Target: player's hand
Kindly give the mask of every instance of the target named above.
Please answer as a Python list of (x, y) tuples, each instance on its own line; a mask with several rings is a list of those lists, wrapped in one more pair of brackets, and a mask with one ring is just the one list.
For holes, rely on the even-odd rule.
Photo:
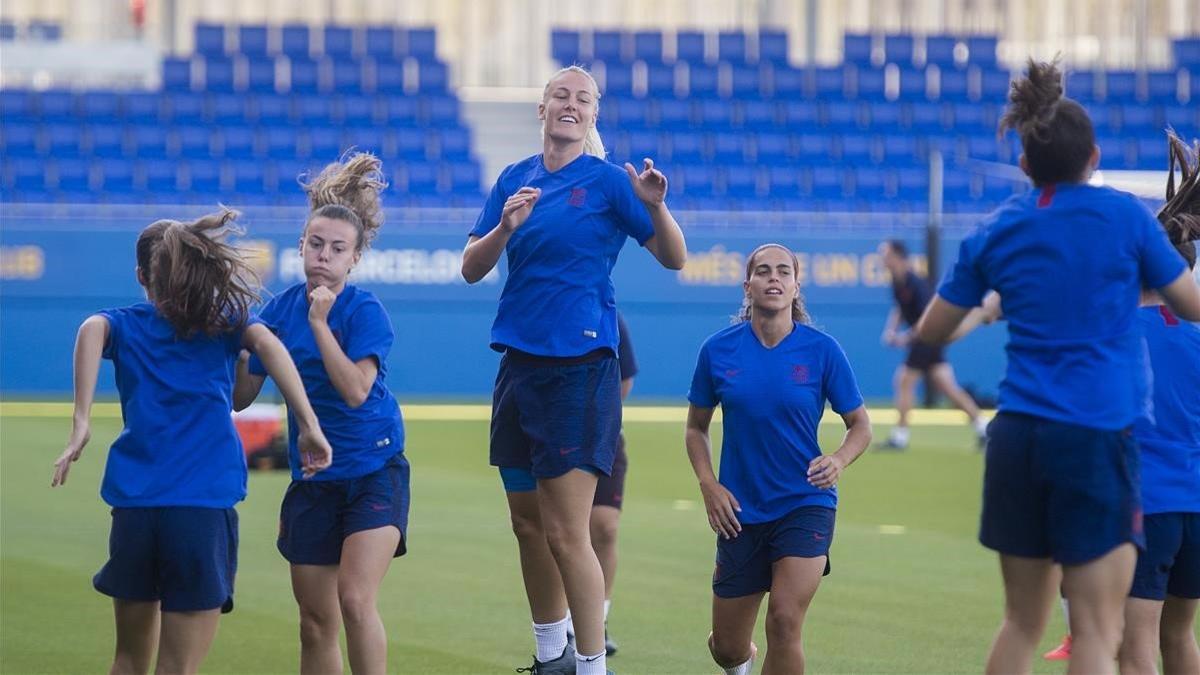
[(318, 286), (309, 293), (309, 305), (308, 318), (310, 322), (326, 322), (332, 306), (336, 300), (337, 296), (331, 290), (324, 286)]
[(843, 461), (835, 455), (822, 455), (811, 461), (807, 473), (807, 479), (810, 484), (820, 489), (827, 489), (835, 486), (844, 468)]
[(507, 199), (503, 207), (500, 225), (504, 230), (510, 233), (515, 232), (527, 219), (541, 194), (541, 188), (523, 187)]
[(895, 330), (885, 330), (880, 337), (881, 344), (886, 347), (895, 347), (894, 343), (896, 334)]
[(624, 165), (636, 195), (646, 206), (655, 207), (664, 202), (668, 186), (666, 176), (654, 168), (653, 160), (645, 157), (643, 170), (639, 175), (633, 165), (628, 162)]
[(740, 504), (730, 491), (718, 482), (712, 481), (701, 483), (701, 490), (710, 526), (719, 535), (727, 539), (731, 539), (737, 537), (741, 530), (741, 526), (737, 518), (736, 513), (741, 511)]
[(328, 468), (331, 464), (333, 451), (329, 443), (320, 428), (309, 430), (301, 429), (298, 434), (297, 444), (301, 462), (302, 474), (304, 478), (310, 478), (318, 472)]
[(84, 422), (74, 424), (69, 439), (63, 452), (55, 462), (55, 468), (52, 479), (51, 487), (65, 485), (71, 464), (78, 460), (84, 447), (90, 439), (90, 423)]
[(892, 346), (899, 348), (905, 348), (911, 344), (913, 336), (912, 331), (906, 330), (904, 331), (895, 332), (892, 337)]

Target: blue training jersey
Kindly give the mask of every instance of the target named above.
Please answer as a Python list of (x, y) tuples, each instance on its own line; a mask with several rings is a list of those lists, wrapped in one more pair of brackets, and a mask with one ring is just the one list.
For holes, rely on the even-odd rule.
[(1136, 318), (1141, 287), (1159, 288), (1177, 279), (1186, 267), (1155, 218), (1136, 196), (1109, 188), (1077, 184), (1048, 185), (1009, 199), (961, 242), (958, 259), (938, 291), (944, 300), (962, 307), (977, 306), (989, 288), (1000, 292), (1009, 333), (1007, 371), (1000, 387), (998, 409), (1100, 429), (1117, 430), (1129, 427), (1141, 411), (1146, 391), (1144, 346)]
[(854, 374), (840, 345), (830, 335), (796, 322), (792, 332), (771, 350), (763, 346), (747, 321), (728, 327), (709, 337), (701, 347), (688, 399), (695, 406), (705, 408), (721, 406), (723, 414), (723, 437), (718, 481), (736, 497), (742, 509), (737, 519), (748, 524), (773, 521), (802, 506), (837, 507), (837, 489), (818, 489), (807, 482), (808, 464), (822, 454), (816, 437), (827, 399), (836, 413), (845, 414), (864, 404)]
[(636, 196), (624, 169), (594, 156), (582, 155), (557, 171), (547, 171), (540, 153), (507, 167), (496, 182), (470, 234), (481, 238), (499, 225), (505, 200), (525, 186), (543, 190), (528, 219), (514, 233), (506, 245), (508, 272), (491, 335), (491, 347), (501, 352), (508, 347), (540, 356), (559, 357), (578, 356), (603, 347), (617, 353), (618, 341), (615, 296), (611, 273), (627, 236), (644, 245), (655, 233), (647, 210)]
[(113, 361), (124, 427), (109, 450), (100, 496), (112, 507), (184, 507), (229, 508), (245, 498), (247, 473), (243, 449), (231, 417), (232, 393), (243, 330), (235, 330), (212, 337), (200, 334), (187, 338), (178, 337), (173, 326), (149, 302), (103, 311), (97, 313), (109, 322), (109, 334), (102, 356)]
[(1152, 368), (1153, 418), (1140, 417), (1134, 429), (1141, 453), (1142, 500), (1144, 513), (1200, 512), (1200, 326), (1179, 320), (1164, 306), (1142, 307), (1138, 315), (1145, 336)]
[[(308, 320), (307, 285), (302, 282), (283, 291), (264, 306), (259, 317), (274, 330), (289, 352), (298, 369), (322, 430), (333, 449), (333, 464), (309, 480), (335, 480), (361, 477), (377, 470), (404, 447), (404, 430), (399, 405), (385, 384), (387, 359), (394, 337), (390, 320), (380, 301), (370, 292), (347, 284), (338, 295), (328, 315), (327, 322), (340, 347), (352, 362), (373, 356), (379, 366), (376, 378), (364, 403), (356, 408), (348, 406), (330, 379)], [(289, 454), (294, 480), (302, 477), (297, 443), (298, 427), (290, 408), (288, 412)], [(263, 363), (253, 356), (248, 367), (252, 374), (266, 375)]]

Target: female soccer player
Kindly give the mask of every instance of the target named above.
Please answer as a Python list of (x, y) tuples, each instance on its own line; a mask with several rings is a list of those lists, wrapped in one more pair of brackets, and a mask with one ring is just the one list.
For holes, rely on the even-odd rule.
[(238, 543), (236, 503), (245, 498), (247, 474), (243, 451), (230, 415), (235, 366), (243, 347), (258, 355), (296, 413), (294, 420), (305, 478), (330, 465), (330, 449), (287, 352), (265, 326), (252, 320), (248, 307), (257, 300), (252, 274), (237, 251), (222, 241), (237, 214), (227, 210), (187, 223), (159, 220), (141, 232), (136, 245), (136, 276), (150, 302), (101, 311), (85, 320), (79, 329), (74, 356), (74, 412), (71, 436), (56, 463), (51, 486), (63, 485), (90, 437), (90, 415), (101, 357), (113, 360), (125, 427), (109, 451), (100, 493), (112, 508), (109, 560), (93, 580), (96, 590), (113, 598), (116, 627), (116, 648), (111, 673), (147, 673), (157, 650), (156, 673), (195, 673), (214, 639), (220, 611), (231, 611)]
[(1073, 644), (1069, 673), (1111, 672), (1121, 634), (1122, 610), (1141, 538), (1136, 447), (1128, 432), (1144, 402), (1146, 364), (1136, 308), (1141, 286), (1158, 289), (1168, 304), (1186, 320), (1200, 320), (1200, 291), (1152, 215), (1135, 196), (1085, 183), (1100, 158), (1089, 116), (1079, 104), (1063, 97), (1057, 64), (1030, 62), (1027, 77), (1014, 82), (1001, 129), (1016, 128), (1022, 140), (1021, 168), (1030, 176), (1035, 189), (1007, 201), (962, 242), (956, 263), (917, 326), (917, 338), (941, 345), (990, 288), (999, 292), (1008, 326), (1008, 370), (1000, 388), (999, 412), (989, 427), (980, 542), (999, 553), (1006, 594), (1005, 618), (991, 650), (986, 670), (994, 673), (1027, 672), (1057, 589), (1055, 563), (1063, 566), (1062, 586), (1069, 603)]
[[(871, 442), (870, 421), (850, 365), (836, 340), (810, 326), (795, 276), (798, 265), (795, 254), (779, 244), (765, 244), (754, 251), (747, 260), (744, 304), (735, 324), (709, 337), (701, 348), (689, 396), (686, 448), (700, 485), (710, 525), (719, 536), (713, 584), (713, 628), (708, 642), (713, 659), (730, 675), (749, 675), (757, 651), (750, 639), (764, 593), (770, 592), (766, 628), (768, 647), (763, 673), (804, 673), (801, 631), (805, 615), (822, 576), (829, 573), (829, 549), (834, 530), (838, 478)], [(822, 455), (816, 433), (827, 399), (848, 429), (837, 452)], [(719, 482), (712, 470), (709, 427), (716, 405), (722, 405), (724, 431)]]
[[(543, 151), (504, 169), (468, 237), (461, 273), (472, 284), (494, 269), (502, 252), (507, 254), (508, 272), (491, 335), (491, 347), (503, 354), (494, 392), (490, 460), (500, 470), (518, 543), (537, 647), (534, 668), (543, 673), (577, 670), (584, 675), (606, 672), (603, 620), (604, 580), (589, 536), (589, 519), (598, 474), (610, 474), (621, 420), (617, 350), (617, 323), (611, 271), (626, 237), (632, 237), (668, 269), (681, 269), (687, 254), (683, 235), (665, 203), (667, 180), (648, 158), (640, 175), (627, 163), (624, 170), (606, 162), (603, 144), (596, 128), (599, 93), (594, 79), (581, 67), (567, 67), (549, 79), (537, 109), (543, 132)], [(577, 656), (567, 653), (565, 591), (577, 633)]]
[[(288, 434), (294, 477), (281, 506), (279, 550), (291, 564), (292, 587), (300, 610), (301, 673), (338, 673), (343, 669), (338, 637), (344, 621), (351, 669), (356, 673), (386, 673), (387, 637), (376, 607), (378, 589), (393, 557), (405, 554), (409, 496), (409, 466), (404, 454), (404, 431), (398, 403), (385, 386), (386, 361), (394, 336), (386, 310), (373, 294), (348, 283), (348, 275), (372, 241), (381, 224), (379, 194), (384, 186), (378, 159), (364, 152), (330, 165), (304, 186), (312, 208), (299, 243), (307, 280), (282, 292), (263, 307), (260, 317), (277, 332), (297, 365), (322, 427), (335, 450), (334, 463), (314, 481), (302, 481), (296, 469), (296, 436)], [(250, 404), (262, 386), (262, 366), (252, 357), (239, 373), (238, 407)]]
[[(1119, 659), (1122, 675), (1155, 674), (1160, 649), (1165, 673), (1200, 673), (1200, 653), (1195, 634), (1195, 619), (1200, 600), (1200, 390), (1200, 326), (1177, 319), (1154, 292), (1144, 291), (1138, 317), (1145, 336), (1152, 369), (1153, 420), (1142, 416), (1133, 430), (1141, 450), (1142, 496), (1146, 545), (1138, 557), (1132, 589), (1125, 605), (1125, 624)], [(1200, 238), (1200, 144), (1193, 150), (1169, 133), (1172, 173), (1167, 190), (1167, 202), (1158, 215), (1171, 241), (1192, 270), (1197, 256), (1195, 241)], [(1173, 168), (1178, 162), (1182, 179), (1176, 191)]]

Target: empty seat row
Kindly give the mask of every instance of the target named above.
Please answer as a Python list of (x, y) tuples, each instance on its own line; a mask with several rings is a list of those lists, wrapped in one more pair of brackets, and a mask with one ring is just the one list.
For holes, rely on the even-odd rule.
[(446, 65), (437, 61), (395, 61), (312, 59), (307, 57), (279, 58), (182, 57), (164, 59), (162, 66), (162, 88), (168, 91), (337, 93), (445, 93), (448, 87), (449, 73)]
[(35, 41), (57, 41), (62, 39), (63, 33), (62, 27), (59, 23), (35, 20), (21, 24), (8, 20), (0, 20), (0, 41), (28, 40)]
[(197, 23), (194, 29), (194, 52), (203, 56), (218, 57), (234, 54), (256, 57), (281, 55), (292, 58), (303, 58), (322, 55), (344, 60), (366, 56), (379, 60), (392, 60), (412, 57), (425, 61), (436, 59), (436, 34), (434, 28), (424, 27), (407, 28), (390, 25), (349, 26), (329, 24), (315, 30), (306, 24), (262, 25), (251, 24), (232, 26), (210, 23)]
[(756, 32), (726, 31), (711, 33), (696, 31), (682, 31), (671, 33), (656, 31), (584, 30), (556, 29), (551, 32), (551, 56), (561, 64), (588, 63), (595, 61), (618, 63), (631, 63), (639, 60), (654, 63), (681, 62), (699, 64), (721, 62), (739, 64), (763, 62), (788, 63), (788, 34), (782, 30), (764, 29)]
[(893, 64), (903, 66), (931, 64), (946, 67), (963, 67), (974, 64), (989, 70), (997, 67), (998, 36), (986, 34), (959, 36), (940, 34), (920, 36), (909, 34), (864, 34), (846, 33), (843, 37), (843, 63), (862, 66)]

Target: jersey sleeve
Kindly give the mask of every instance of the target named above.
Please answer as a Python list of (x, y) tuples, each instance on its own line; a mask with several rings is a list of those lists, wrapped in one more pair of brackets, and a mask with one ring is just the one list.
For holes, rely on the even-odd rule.
[(376, 298), (371, 298), (356, 309), (351, 316), (346, 336), (345, 351), (348, 358), (355, 362), (370, 357), (375, 357), (378, 366), (383, 366), (394, 340), (394, 332), (389, 318), (381, 303)]
[(100, 310), (94, 315), (103, 317), (109, 324), (108, 336), (102, 350), (102, 359), (114, 360), (116, 346), (121, 337), (122, 329), (122, 320), (123, 312), (115, 309)]
[(619, 312), (617, 316), (619, 341), (618, 348), (618, 361), (621, 379), (626, 380), (636, 376), (638, 372), (638, 367), (627, 325), (622, 315)]
[[(274, 333), (277, 333), (278, 320), (277, 311), (279, 304), (276, 300), (272, 300), (265, 305), (260, 313), (253, 316), (253, 321), (264, 325)], [(268, 374), (265, 366), (257, 354), (251, 352), (248, 362), (248, 372), (252, 375), (264, 377)]]
[(974, 307), (979, 305), (988, 290), (988, 286), (981, 272), (977, 256), (982, 240), (982, 231), (978, 231), (962, 241), (959, 248), (958, 258), (938, 289), (938, 295), (950, 303), (962, 307)]
[(1136, 219), (1141, 228), (1141, 244), (1139, 252), (1140, 277), (1143, 285), (1148, 288), (1155, 289), (1162, 288), (1177, 279), (1186, 269), (1186, 264), (1180, 254), (1171, 244), (1164, 229), (1143, 203), (1139, 200), (1135, 207), (1138, 211)]
[(709, 345), (706, 343), (701, 347), (688, 396), (689, 402), (697, 407), (708, 408), (715, 408), (720, 401), (716, 392), (711, 370), (711, 358), (709, 352)]
[(608, 192), (611, 206), (615, 211), (619, 229), (643, 246), (654, 234), (654, 230), (649, 213), (643, 203), (638, 199), (628, 178), (623, 169), (610, 173), (609, 188)]
[(503, 187), (503, 180), (507, 170), (497, 180), (493, 186), (483, 208), (468, 236), (483, 237), (497, 227), (501, 218), (504, 204), (508, 197)]
[(830, 339), (829, 347), (826, 360), (823, 384), (825, 397), (829, 400), (832, 408), (837, 414), (844, 414), (852, 411), (863, 405), (864, 401), (854, 374), (844, 350), (835, 340)]

